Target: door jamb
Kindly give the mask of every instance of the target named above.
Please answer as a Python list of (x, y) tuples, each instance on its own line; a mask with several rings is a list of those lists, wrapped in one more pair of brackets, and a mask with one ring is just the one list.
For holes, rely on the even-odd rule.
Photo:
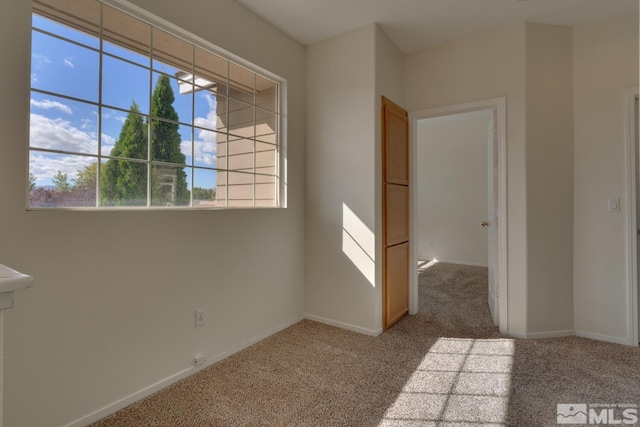
[(625, 175), (626, 173), (627, 207), (627, 262), (628, 266), (627, 281), (628, 313), (628, 346), (638, 346), (639, 337), (638, 324), (638, 291), (637, 238), (636, 203), (636, 158), (640, 153), (636, 153), (635, 132), (635, 99), (639, 97), (639, 87), (624, 90), (624, 131), (626, 162)]
[[(417, 120), (442, 116), (476, 111), (491, 110), (497, 119), (496, 136), (494, 140), (497, 145), (497, 172), (498, 188), (497, 195), (498, 239), (497, 267), (496, 276), (496, 289), (498, 300), (498, 323), (500, 332), (508, 335), (508, 276), (507, 253), (507, 180), (506, 143), (506, 97), (490, 99), (422, 110), (409, 113), (410, 142), (410, 183), (417, 183)], [(410, 185), (410, 258), (412, 265), (409, 287), (409, 313), (415, 315), (418, 311), (418, 291), (417, 252), (416, 248), (417, 236), (417, 185)]]

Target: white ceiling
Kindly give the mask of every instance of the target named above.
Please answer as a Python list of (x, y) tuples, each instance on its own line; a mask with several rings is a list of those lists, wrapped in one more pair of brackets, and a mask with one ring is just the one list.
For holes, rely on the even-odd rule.
[(307, 45), (373, 22), (379, 23), (390, 38), (405, 53), (414, 52), (499, 25), (514, 22), (530, 21), (558, 25), (574, 25), (589, 22), (638, 10), (638, 0), (236, 0), (299, 42)]

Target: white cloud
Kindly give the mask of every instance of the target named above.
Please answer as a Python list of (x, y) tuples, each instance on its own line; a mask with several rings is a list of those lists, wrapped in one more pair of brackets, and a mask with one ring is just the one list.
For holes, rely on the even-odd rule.
[(47, 99), (39, 101), (32, 99), (30, 101), (31, 106), (34, 107), (47, 110), (56, 109), (70, 115), (74, 114), (73, 113), (70, 107), (66, 105), (56, 101), (52, 101)]
[(115, 145), (116, 139), (108, 134), (103, 133), (101, 134), (102, 144), (105, 145)]
[(44, 116), (32, 113), (30, 117), (30, 145), (34, 147), (82, 153), (97, 153), (97, 138), (95, 134), (85, 132), (75, 127), (68, 121), (58, 118), (54, 119), (50, 119)]
[(33, 173), (37, 178), (38, 184), (49, 183), (52, 178), (56, 175), (58, 170), (68, 175), (68, 179), (70, 183), (77, 177), (77, 172), (97, 160), (95, 158), (83, 156), (61, 155), (54, 155), (32, 151), (30, 157), (30, 173)]
[(81, 129), (84, 130), (90, 130), (94, 128), (94, 121), (90, 119), (82, 119), (81, 122)]
[(101, 142), (102, 146), (101, 149), (101, 154), (104, 155), (110, 155), (111, 152), (115, 145), (116, 139), (102, 132), (101, 137)]
[[(195, 141), (194, 150), (195, 162), (211, 166), (215, 166), (217, 161), (216, 152), (217, 146), (217, 142), (213, 141)], [(181, 146), (181, 150), (184, 155), (190, 157), (192, 156), (191, 149), (191, 141), (182, 141)]]
[[(194, 152), (195, 162), (211, 166), (215, 166), (217, 161), (217, 135), (215, 132), (206, 130), (196, 129), (196, 139), (194, 142)], [(188, 156), (191, 156), (191, 141), (183, 141), (181, 144), (182, 153)]]
[(196, 129), (196, 138), (197, 140), (201, 140), (204, 142), (208, 142), (217, 143), (217, 141), (218, 133), (211, 131), (200, 129)]
[(31, 76), (31, 84), (37, 83), (39, 81), (36, 74), (34, 73), (32, 73)]
[(104, 120), (108, 120), (113, 119), (120, 122), (124, 124), (125, 120), (126, 122), (127, 115), (121, 113), (117, 113), (115, 110), (111, 110), (103, 109), (103, 114), (102, 112), (103, 118)]
[[(196, 141), (193, 154), (195, 155), (195, 159), (196, 163), (203, 163), (210, 166), (215, 166), (217, 158), (216, 155), (216, 143), (214, 142)], [(180, 151), (186, 156), (191, 157), (191, 141), (183, 141), (180, 145)]]
[(217, 144), (216, 142), (212, 142), (196, 141), (194, 147), (195, 157), (196, 161), (203, 163), (207, 165), (215, 165), (217, 158), (216, 154)]
[(33, 53), (32, 56), (34, 64), (37, 67), (41, 67), (42, 65), (49, 64), (52, 62), (46, 55), (35, 53)]
[(197, 126), (203, 127), (211, 129), (217, 129), (216, 101), (214, 97), (207, 93), (201, 93), (200, 96), (204, 98), (207, 102), (209, 107), (209, 111), (206, 117), (194, 117), (194, 124)]
[[(194, 143), (194, 152), (195, 162), (211, 166), (216, 165), (217, 159), (216, 153), (217, 147), (217, 133), (212, 131), (200, 129), (195, 129), (196, 135), (196, 140)], [(194, 118), (194, 125), (211, 129), (216, 129), (217, 124), (216, 101), (214, 97), (206, 92), (199, 95), (206, 99), (210, 110), (205, 117), (198, 117)], [(183, 141), (181, 147), (183, 154), (191, 156), (191, 141)]]
[(64, 65), (70, 68), (74, 69), (75, 67), (73, 63), (71, 58), (64, 58), (63, 63), (64, 61)]

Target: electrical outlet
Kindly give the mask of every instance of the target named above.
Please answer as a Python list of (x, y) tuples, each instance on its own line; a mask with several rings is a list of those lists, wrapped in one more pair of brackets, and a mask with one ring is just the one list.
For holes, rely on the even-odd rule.
[(203, 326), (205, 323), (205, 315), (204, 308), (200, 308), (195, 310), (195, 325), (196, 327)]
[(204, 362), (208, 361), (202, 353), (199, 353), (195, 355), (194, 360), (194, 365), (197, 366), (201, 366)]

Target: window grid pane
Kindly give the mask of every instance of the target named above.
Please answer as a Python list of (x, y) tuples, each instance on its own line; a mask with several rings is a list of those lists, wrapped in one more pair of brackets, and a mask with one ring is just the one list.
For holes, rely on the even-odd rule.
[(188, 207), (201, 208), (278, 206), (278, 83), (126, 13), (96, 1), (85, 1), (82, 8), (65, 7), (51, 0), (33, 0), (31, 120), (29, 146), (29, 208), (118, 207)]

